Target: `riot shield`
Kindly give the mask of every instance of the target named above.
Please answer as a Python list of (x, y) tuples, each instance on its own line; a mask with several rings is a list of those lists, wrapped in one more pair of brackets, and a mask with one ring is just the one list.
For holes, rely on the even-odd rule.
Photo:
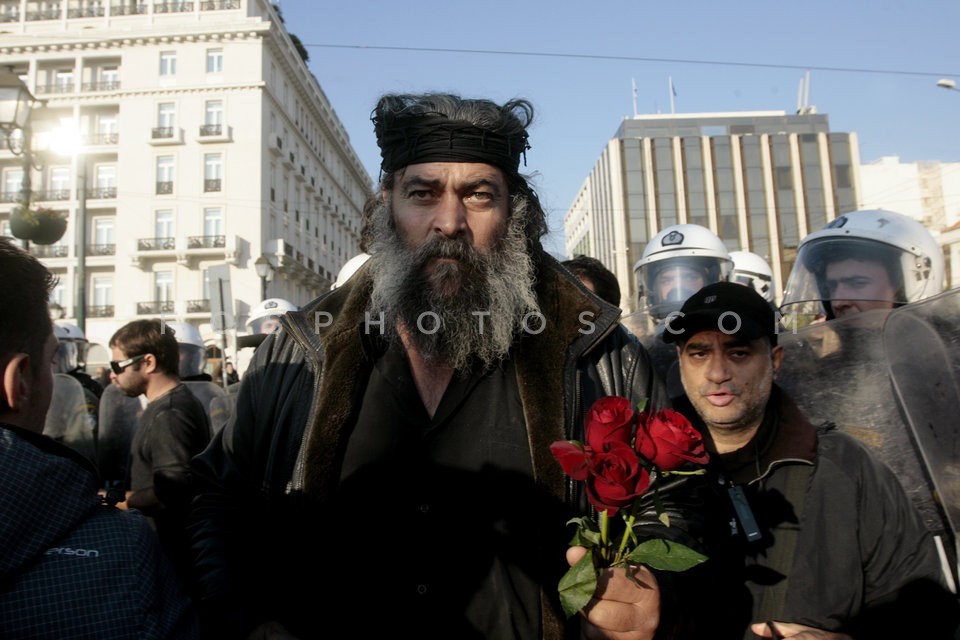
[[(925, 456), (923, 441), (915, 433), (916, 418), (910, 415), (911, 407), (926, 400), (929, 390), (922, 395), (912, 387), (931, 382), (925, 359), (916, 352), (918, 341), (936, 342), (915, 325), (913, 311), (907, 311), (907, 322), (898, 318), (909, 306), (893, 311), (875, 310), (794, 329), (788, 326), (780, 333), (779, 341), (786, 351), (777, 382), (795, 401), (814, 424), (829, 422), (863, 442), (894, 472), (930, 530), (949, 546), (951, 573), (956, 571), (955, 530), (942, 505)], [(952, 373), (943, 371), (952, 393), (956, 394)], [(909, 388), (900, 378), (915, 377)], [(954, 413), (960, 405), (953, 403)]]
[(144, 407), (139, 397), (128, 397), (116, 385), (112, 384), (105, 388), (100, 400), (99, 435), (99, 442), (97, 463), (105, 488), (127, 489), (132, 439)]
[(960, 425), (956, 419), (960, 407), (960, 290), (951, 290), (932, 298), (895, 309), (884, 326), (884, 344), (889, 361), (894, 389), (905, 414), (945, 516), (955, 535), (960, 527)]
[(96, 422), (88, 412), (86, 394), (81, 383), (67, 373), (57, 373), (53, 375), (54, 381), (51, 403), (46, 417), (43, 434), (70, 447), (88, 459), (94, 465), (97, 457), (97, 445)]
[(220, 419), (219, 412), (221, 411), (220, 404), (213, 401), (227, 396), (225, 390), (212, 382), (206, 381), (184, 381), (183, 383), (201, 403), (206, 411), (211, 425), (211, 435), (216, 432), (213, 430), (214, 416), (214, 412), (218, 412), (218, 419)]

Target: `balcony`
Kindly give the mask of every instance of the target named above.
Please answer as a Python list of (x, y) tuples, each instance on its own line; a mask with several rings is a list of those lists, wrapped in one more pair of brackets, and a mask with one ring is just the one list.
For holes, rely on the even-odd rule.
[(218, 10), (228, 10), (240, 8), (240, 0), (204, 0), (200, 2), (200, 8), (203, 11)]
[(101, 6), (86, 6), (84, 7), (73, 7), (68, 9), (68, 18), (99, 17), (105, 16), (104, 8)]
[(177, 127), (160, 126), (152, 128), (149, 143), (154, 146), (161, 145), (169, 145), (182, 144), (183, 140), (182, 130)]
[(210, 299), (199, 299), (195, 300), (186, 300), (186, 313), (190, 314), (193, 313), (210, 313), (211, 310)]
[(87, 246), (87, 257), (98, 256), (112, 256), (116, 254), (116, 244), (92, 244)]
[(87, 146), (97, 146), (114, 145), (118, 144), (119, 138), (119, 133), (100, 133), (98, 134), (92, 134), (85, 137), (84, 141)]
[(288, 169), (292, 170), (296, 167), (296, 162), (295, 157), (293, 152), (289, 152), (286, 157), (285, 155), (281, 161), (284, 166)]
[(87, 199), (115, 199), (117, 196), (117, 186), (103, 186), (93, 188), (87, 191)]
[(36, 85), (36, 92), (38, 95), (43, 94), (68, 94), (74, 92), (75, 85), (71, 82), (64, 82), (60, 83), (56, 83), (47, 85)]
[[(84, 92), (112, 91), (116, 91), (120, 89), (120, 82), (117, 80), (101, 80), (99, 81), (83, 83), (80, 89)], [(100, 10), (102, 13), (102, 8)]]
[(177, 13), (192, 12), (194, 9), (194, 2), (156, 2), (153, 7), (153, 12), (156, 14), (162, 14)]
[(55, 245), (39, 245), (34, 243), (30, 245), (29, 250), (31, 254), (39, 258), (64, 258), (68, 257), (69, 251), (69, 247), (66, 245), (53, 244)]
[(204, 179), (204, 192), (220, 192), (222, 187), (222, 179)]
[(150, 315), (171, 314), (174, 312), (175, 302), (172, 300), (165, 300), (163, 301), (153, 301), (137, 302), (137, 315)]
[(156, 195), (169, 195), (173, 193), (173, 181), (157, 181), (156, 184)]
[(31, 11), (27, 11), (25, 15), (27, 21), (57, 20), (61, 18), (60, 8), (57, 5), (46, 9)]
[(204, 124), (199, 126), (197, 141), (202, 143), (219, 142), (226, 142), (230, 141), (230, 128), (220, 124)]
[(87, 317), (96, 317), (101, 318), (114, 316), (114, 305), (95, 305), (87, 307)]
[(52, 189), (33, 193), (33, 198), (38, 201), (44, 201), (48, 202), (53, 201), (65, 201), (71, 199), (71, 193), (70, 189)]
[(226, 236), (222, 235), (206, 235), (204, 236), (189, 236), (187, 239), (187, 249), (201, 249), (222, 248), (226, 247)]
[(175, 249), (175, 237), (155, 237), (153, 238), (139, 238), (137, 241), (137, 251), (156, 251), (171, 250)]
[(0, 194), (0, 203), (14, 203), (19, 201), (20, 195), (20, 191), (2, 191)]
[(110, 10), (111, 16), (130, 15), (144, 15), (148, 13), (148, 6), (144, 3), (140, 3), (134, 4), (128, 2), (124, 3), (117, 3), (111, 4)]

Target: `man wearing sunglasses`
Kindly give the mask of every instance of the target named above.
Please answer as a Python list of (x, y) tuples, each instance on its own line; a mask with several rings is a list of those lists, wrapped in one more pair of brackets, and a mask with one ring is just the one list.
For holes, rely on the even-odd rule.
[(93, 638), (112, 640), (135, 638), (192, 639), (201, 637), (193, 605), (177, 587), (176, 577), (147, 522), (137, 513), (120, 511), (100, 501), (94, 468), (84, 456), (42, 434), (53, 393), (53, 362), (57, 344), (47, 306), (48, 296), (56, 280), (40, 262), (5, 238), (0, 239), (0, 322), (0, 547), (0, 638)]
[(191, 560), (186, 523), (193, 492), (189, 467), (190, 459), (204, 449), (211, 437), (210, 423), (204, 407), (194, 395), (179, 379), (179, 349), (174, 330), (157, 320), (137, 320), (124, 325), (114, 334), (109, 343), (113, 359), (110, 363), (112, 381), (128, 396), (144, 395), (148, 402), (131, 443), (130, 487), (125, 506), (137, 509), (152, 518), (162, 545), (173, 562), (186, 588), (191, 589)]

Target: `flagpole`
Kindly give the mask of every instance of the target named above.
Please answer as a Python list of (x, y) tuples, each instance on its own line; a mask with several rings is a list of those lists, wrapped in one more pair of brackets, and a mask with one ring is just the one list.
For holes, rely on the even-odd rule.
[(633, 111), (633, 115), (635, 119), (638, 114), (637, 99), (637, 88), (635, 78), (632, 78), (632, 89)]
[(673, 86), (672, 76), (668, 76), (670, 102), (671, 114), (675, 114), (675, 103), (674, 101), (675, 95), (674, 84)]

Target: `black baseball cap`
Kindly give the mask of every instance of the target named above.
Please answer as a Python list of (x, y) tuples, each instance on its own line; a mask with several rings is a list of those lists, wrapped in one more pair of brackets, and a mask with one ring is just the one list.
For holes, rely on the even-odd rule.
[(702, 330), (717, 330), (747, 340), (767, 337), (774, 346), (777, 342), (777, 320), (773, 307), (751, 287), (733, 282), (719, 282), (704, 286), (685, 301), (679, 312), (668, 316), (665, 321), (666, 325), (661, 335), (665, 342), (670, 343), (685, 340)]

